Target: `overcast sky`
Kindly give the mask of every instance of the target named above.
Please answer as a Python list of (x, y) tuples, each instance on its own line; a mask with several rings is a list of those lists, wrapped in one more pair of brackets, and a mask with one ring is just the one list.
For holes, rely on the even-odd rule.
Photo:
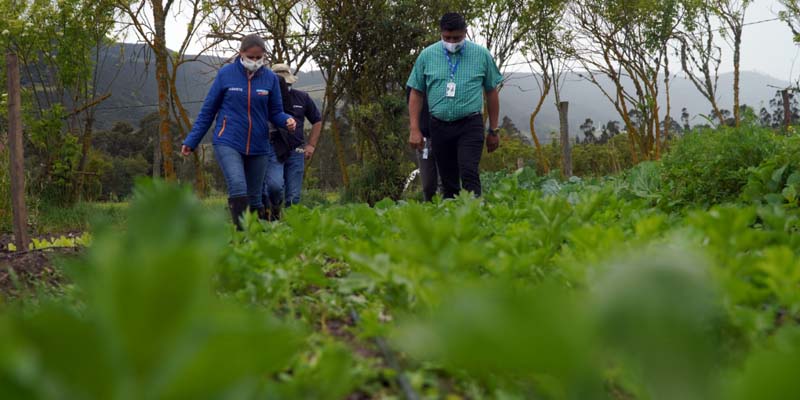
[[(794, 82), (800, 75), (800, 48), (793, 43), (791, 31), (782, 21), (771, 21), (746, 26), (743, 38), (742, 61), (742, 69), (746, 71), (755, 71), (770, 75), (776, 78)], [(775, 18), (781, 7), (777, 0), (755, 0), (753, 5), (749, 8), (746, 17), (746, 22), (751, 23)], [(184, 27), (174, 23), (168, 25), (168, 47), (173, 48), (179, 47)], [(726, 52), (720, 72), (728, 72), (732, 70), (732, 53), (724, 46)], [(200, 43), (196, 43), (190, 48), (190, 52), (195, 52), (201, 47)]]
[[(761, 72), (783, 80), (792, 81), (796, 80), (800, 74), (800, 62), (798, 48), (793, 42), (791, 32), (786, 24), (781, 21), (772, 21), (745, 26), (742, 51), (742, 70)], [(775, 18), (777, 14), (782, 8), (777, 0), (755, 0), (753, 5), (749, 8), (745, 21), (751, 23)], [(723, 68), (727, 71), (732, 70), (732, 54), (728, 52)]]

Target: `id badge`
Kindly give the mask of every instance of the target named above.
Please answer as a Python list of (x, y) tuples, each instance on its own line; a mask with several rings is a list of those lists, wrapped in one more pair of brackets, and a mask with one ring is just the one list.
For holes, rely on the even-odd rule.
[(455, 97), (456, 91), (456, 83), (454, 82), (450, 82), (447, 84), (446, 93), (446, 97), (451, 98)]

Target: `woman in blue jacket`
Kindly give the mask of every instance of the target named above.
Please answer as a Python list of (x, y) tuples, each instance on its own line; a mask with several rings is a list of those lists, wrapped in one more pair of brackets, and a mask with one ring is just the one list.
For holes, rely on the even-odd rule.
[(258, 35), (248, 35), (242, 39), (239, 55), (236, 61), (221, 68), (206, 98), (192, 130), (183, 143), (182, 155), (187, 156), (197, 148), (214, 120), (213, 143), (215, 157), (223, 172), (228, 190), (230, 211), (235, 225), (241, 230), (241, 217), (248, 207), (264, 218), (266, 213), (262, 199), (263, 185), (269, 158), (276, 156), (268, 138), (268, 122), (293, 131), (296, 125), (295, 119), (284, 112), (278, 78), (272, 71), (264, 67), (265, 43)]

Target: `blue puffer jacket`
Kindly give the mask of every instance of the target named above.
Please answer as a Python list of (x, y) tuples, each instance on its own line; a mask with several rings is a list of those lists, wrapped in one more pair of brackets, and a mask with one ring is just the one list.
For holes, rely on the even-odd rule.
[(199, 115), (195, 121), (193, 128), (183, 144), (194, 150), (202, 140), (215, 118), (216, 122), (213, 140), (213, 145), (227, 145), (246, 155), (262, 155), (267, 153), (269, 144), (268, 135), (268, 120), (277, 126), (285, 127), (290, 115), (284, 114), (278, 78), (270, 69), (262, 68), (256, 72), (252, 78), (248, 79), (247, 71), (238, 58), (234, 62), (221, 68), (205, 100)]

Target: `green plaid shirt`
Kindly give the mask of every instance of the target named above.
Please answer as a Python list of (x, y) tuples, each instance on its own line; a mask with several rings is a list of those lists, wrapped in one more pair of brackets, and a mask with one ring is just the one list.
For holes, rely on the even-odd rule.
[(426, 94), (431, 115), (442, 121), (455, 121), (476, 113), (483, 112), (483, 94), (496, 88), (502, 83), (503, 77), (489, 52), (486, 48), (466, 40), (464, 46), (458, 53), (450, 54), (451, 62), (458, 65), (455, 76), (456, 90), (455, 97), (450, 98), (446, 97), (447, 84), (450, 80), (451, 68), (442, 43), (438, 42), (424, 49), (418, 57), (408, 81), (407, 86)]

